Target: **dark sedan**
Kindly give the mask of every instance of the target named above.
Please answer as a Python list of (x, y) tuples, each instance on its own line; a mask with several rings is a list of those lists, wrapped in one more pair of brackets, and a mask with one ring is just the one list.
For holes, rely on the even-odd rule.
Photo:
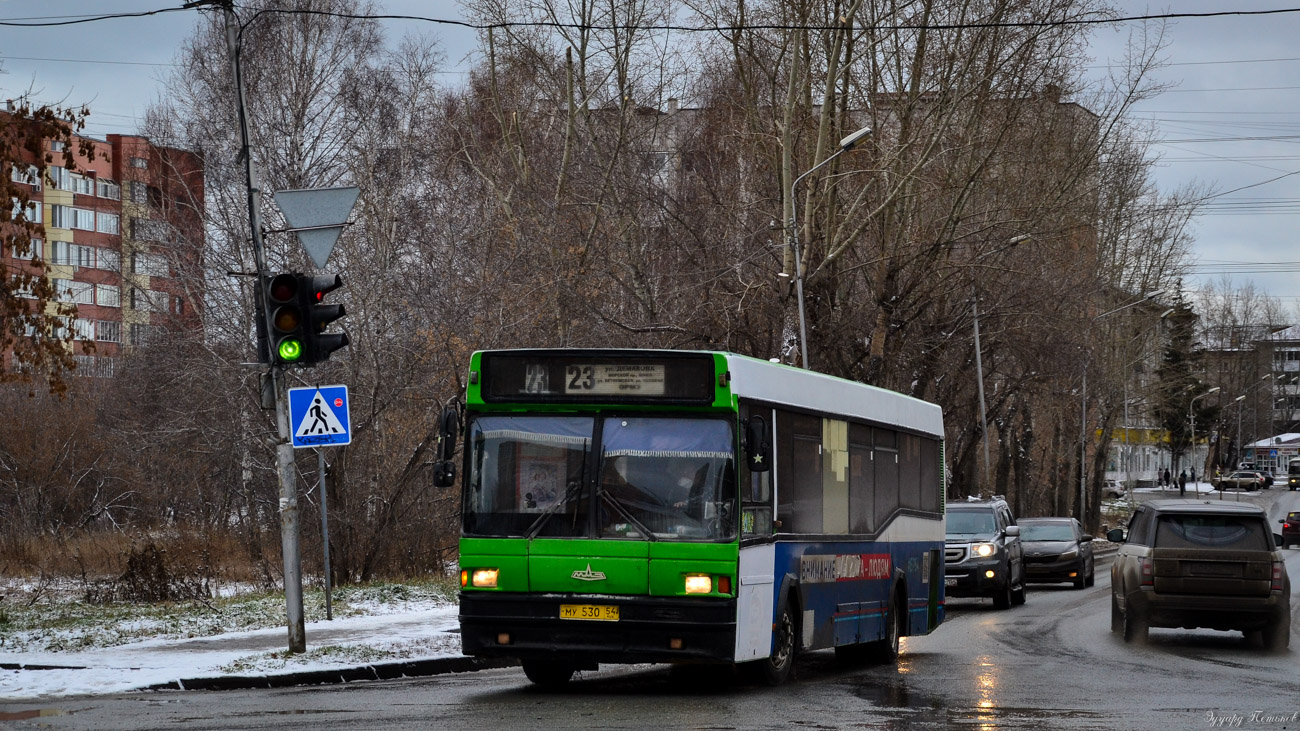
[(1282, 529), (1280, 534), (1282, 537), (1281, 548), (1288, 548), (1292, 545), (1300, 545), (1300, 511), (1292, 511), (1287, 514), (1286, 518), (1278, 520), (1282, 525)]
[(1085, 533), (1077, 520), (1070, 518), (1026, 518), (1019, 521), (1023, 546), (1027, 581), (1040, 583), (1055, 582), (1071, 582), (1077, 590), (1094, 584), (1094, 560), (1091, 542), (1094, 537)]

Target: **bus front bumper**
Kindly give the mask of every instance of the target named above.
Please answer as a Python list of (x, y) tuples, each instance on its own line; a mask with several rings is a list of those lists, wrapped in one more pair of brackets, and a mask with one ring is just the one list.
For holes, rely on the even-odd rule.
[[(559, 659), (577, 664), (612, 663), (729, 662), (734, 656), (736, 624), (736, 603), (734, 599), (695, 599), (660, 597), (595, 596), (566, 594), (515, 594), (491, 592), (460, 592), (460, 614), (462, 653), (473, 656)], [(560, 619), (560, 606), (618, 606), (618, 620)]]

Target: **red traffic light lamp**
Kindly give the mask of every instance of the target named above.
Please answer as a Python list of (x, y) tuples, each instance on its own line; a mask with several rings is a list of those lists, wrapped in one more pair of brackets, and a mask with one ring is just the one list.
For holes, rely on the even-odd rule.
[(299, 297), (305, 318), (304, 337), (304, 354), (301, 363), (312, 364), (327, 361), (333, 352), (347, 346), (350, 342), (346, 333), (329, 333), (325, 331), (329, 324), (345, 316), (346, 310), (342, 304), (324, 304), (325, 295), (343, 286), (341, 276), (337, 274), (327, 275), (299, 275)]

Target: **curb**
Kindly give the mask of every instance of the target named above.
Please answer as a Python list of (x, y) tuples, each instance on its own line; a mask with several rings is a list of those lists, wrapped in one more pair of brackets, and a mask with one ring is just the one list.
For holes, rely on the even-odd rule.
[(405, 677), (420, 677), (452, 673), (472, 672), (489, 669), (518, 666), (519, 661), (511, 659), (486, 659), (474, 657), (456, 657), (424, 660), (381, 663), (349, 668), (262, 675), (238, 676), (215, 676), (184, 679), (142, 687), (139, 691), (182, 690), (223, 690), (288, 687), (306, 685), (315, 685), (374, 680), (387, 680)]

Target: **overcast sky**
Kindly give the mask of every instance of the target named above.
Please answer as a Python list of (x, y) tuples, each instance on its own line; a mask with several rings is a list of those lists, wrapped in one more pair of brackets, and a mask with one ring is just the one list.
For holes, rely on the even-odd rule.
[[(1163, 142), (1154, 149), (1163, 157), (1156, 176), (1161, 189), (1171, 190), (1195, 181), (1222, 193), (1254, 185), (1210, 200), (1194, 223), (1196, 266), (1189, 288), (1228, 272), (1239, 285), (1247, 282), (1280, 299), (1290, 311), (1300, 302), (1300, 254), (1295, 251), (1293, 230), (1300, 226), (1300, 121), (1291, 119), (1300, 105), (1300, 46), (1300, 12), (1276, 15), (1172, 20), (1166, 27), (1166, 65), (1156, 77), (1178, 86), (1137, 108), (1139, 114), (1157, 121)], [(33, 88), (39, 100), (91, 104), (89, 134), (130, 133), (154, 98), (179, 46), (200, 19), (197, 10), (140, 18), (113, 20), (55, 28), (0, 28), (0, 95), (11, 97)], [(0, 21), (141, 11), (180, 6), (177, 0), (0, 0)], [(1300, 0), (1179, 0), (1162, 5), (1124, 0), (1117, 2), (1122, 15), (1300, 8)], [(440, 40), (453, 69), (474, 46), (472, 31), (433, 23), (385, 21), (390, 40), (412, 31)], [(380, 12), (450, 19), (461, 18), (453, 0), (375, 0)], [(1099, 26), (1094, 34), (1094, 66), (1101, 67), (1117, 60), (1133, 24)]]

